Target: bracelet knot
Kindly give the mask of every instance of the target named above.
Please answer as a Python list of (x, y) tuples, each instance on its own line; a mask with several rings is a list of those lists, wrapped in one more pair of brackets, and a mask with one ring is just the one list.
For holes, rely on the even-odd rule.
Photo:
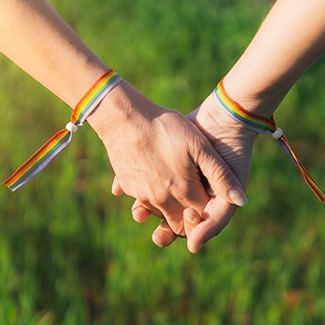
[(70, 121), (70, 122), (67, 123), (65, 127), (69, 132), (74, 133), (78, 130), (78, 126)]
[(110, 69), (99, 78), (80, 100), (75, 107), (70, 118), (70, 121), (66, 124), (65, 129), (61, 129), (53, 136), (34, 154), (20, 167), (11, 175), (5, 180), (5, 184), (10, 190), (14, 191), (20, 188), (30, 181), (35, 176), (39, 173), (71, 142), (72, 134), (78, 130), (78, 127), (83, 125), (87, 118), (96, 108), (103, 99), (122, 79), (114, 70)]
[(281, 138), (283, 136), (283, 132), (281, 128), (277, 127), (276, 129), (272, 134), (272, 138), (277, 140)]
[(235, 120), (243, 125), (247, 128), (259, 133), (271, 134), (273, 138), (277, 140), (284, 151), (292, 160), (295, 164), (304, 180), (315, 195), (321, 202), (325, 202), (325, 194), (311, 177), (308, 172), (299, 159), (297, 155), (280, 128), (276, 127), (276, 124), (272, 115), (269, 119), (254, 114), (246, 110), (238, 103), (232, 99), (226, 91), (223, 84), (223, 79), (218, 84), (214, 91), (215, 98), (218, 104), (218, 106), (231, 116)]

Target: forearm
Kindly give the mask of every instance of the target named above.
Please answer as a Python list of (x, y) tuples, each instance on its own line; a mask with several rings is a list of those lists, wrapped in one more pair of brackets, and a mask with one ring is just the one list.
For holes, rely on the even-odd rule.
[(87, 47), (73, 31), (69, 26), (49, 5), (46, 0), (0, 0), (0, 51), (34, 78), (69, 105), (73, 107), (88, 89), (107, 68)]
[(265, 116), (270, 116), (295, 82), (305, 70), (309, 66), (320, 56), (325, 53), (325, 0), (278, 0), (275, 4), (252, 41), (242, 56), (225, 77), (224, 84), (230, 96), (242, 105), (246, 110)]

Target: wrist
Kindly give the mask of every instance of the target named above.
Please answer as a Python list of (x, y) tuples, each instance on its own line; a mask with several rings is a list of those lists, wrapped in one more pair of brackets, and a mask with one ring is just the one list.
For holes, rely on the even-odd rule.
[[(90, 125), (102, 140), (116, 137), (119, 134), (125, 133), (132, 125), (136, 127), (140, 122), (139, 121), (149, 120), (155, 118), (159, 113), (158, 106), (154, 105), (126, 81), (122, 80), (113, 90), (109, 92), (93, 113), (87, 119)], [(150, 110), (147, 110), (148, 104), (150, 104)]]
[(228, 114), (224, 110), (219, 107), (215, 97), (215, 95), (213, 91), (204, 101), (201, 105), (197, 113), (197, 118), (200, 124), (205, 125), (210, 125), (212, 130), (208, 130), (214, 135), (217, 134), (219, 139), (226, 142), (231, 141), (235, 141), (237, 145), (244, 142), (247, 143), (251, 143), (253, 144), (258, 134), (258, 133), (245, 127), (244, 125), (235, 120)]
[(245, 81), (240, 80), (237, 76), (232, 75), (231, 72), (225, 76), (223, 81), (225, 89), (230, 96), (233, 100), (241, 105), (245, 110), (249, 112), (266, 118), (270, 118), (285, 95), (287, 93), (283, 89), (274, 87), (266, 88), (256, 87), (256, 85), (250, 83)]
[[(113, 89), (112, 89), (98, 105), (96, 109), (91, 113), (87, 119), (87, 121), (89, 124), (101, 139), (105, 136), (106, 130), (110, 128), (114, 124), (114, 120), (118, 117), (115, 115), (122, 115), (123, 111), (119, 109), (122, 105), (121, 100), (124, 99), (124, 93), (123, 86), (124, 80), (123, 80)], [(125, 114), (127, 111), (127, 107), (124, 112)], [(127, 115), (125, 118), (127, 119)]]

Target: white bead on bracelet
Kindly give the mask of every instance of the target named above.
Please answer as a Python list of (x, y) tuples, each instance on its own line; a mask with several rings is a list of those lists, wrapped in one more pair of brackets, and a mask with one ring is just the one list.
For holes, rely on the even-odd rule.
[(66, 125), (66, 129), (72, 133), (74, 133), (78, 130), (78, 126), (71, 122), (68, 122)]
[(277, 127), (275, 131), (272, 133), (272, 137), (277, 140), (283, 136), (283, 132), (281, 128)]

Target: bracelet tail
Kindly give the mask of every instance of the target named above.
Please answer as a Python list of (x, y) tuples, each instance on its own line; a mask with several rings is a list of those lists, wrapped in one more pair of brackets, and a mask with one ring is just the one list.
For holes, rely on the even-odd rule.
[(36, 152), (24, 163), (11, 175), (6, 179), (4, 183), (12, 192), (17, 190), (28, 182), (35, 176), (39, 173), (70, 143), (72, 137), (72, 133), (66, 129), (63, 129), (59, 131), (51, 138)]
[(297, 156), (294, 150), (289, 143), (287, 139), (283, 134), (278, 140), (280, 145), (282, 148), (286, 153), (293, 161), (297, 167), (301, 174), (305, 182), (309, 187), (320, 202), (324, 202), (325, 200), (325, 193), (321, 190), (313, 179), (303, 165)]
[(66, 128), (58, 132), (49, 140), (31, 157), (19, 168), (10, 176), (6, 179), (4, 183), (10, 190), (15, 191), (27, 183), (32, 178), (43, 170), (71, 141), (72, 134), (77, 131), (78, 127), (83, 125), (87, 118), (94, 110), (107, 94), (110, 91), (122, 80), (120, 76), (118, 76), (114, 70), (109, 69), (99, 78), (80, 100), (75, 107), (70, 118), (70, 121), (67, 123)]

